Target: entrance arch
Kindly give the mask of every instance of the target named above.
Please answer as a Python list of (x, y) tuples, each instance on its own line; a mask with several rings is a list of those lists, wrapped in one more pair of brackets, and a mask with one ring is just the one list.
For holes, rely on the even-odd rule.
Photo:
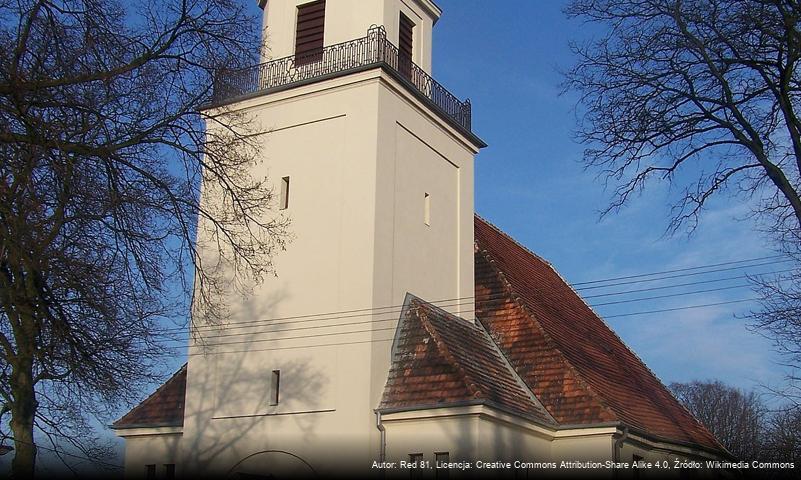
[(246, 479), (251, 480), (293, 478), (301, 475), (317, 477), (317, 473), (310, 463), (301, 457), (288, 451), (278, 450), (265, 450), (253, 453), (243, 458), (233, 465), (226, 475), (226, 479)]

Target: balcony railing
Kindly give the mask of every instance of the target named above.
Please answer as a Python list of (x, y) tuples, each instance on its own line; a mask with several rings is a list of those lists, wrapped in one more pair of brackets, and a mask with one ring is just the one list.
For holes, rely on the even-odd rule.
[(469, 100), (461, 101), (436, 81), (421, 68), (399, 52), (398, 48), (387, 39), (385, 28), (372, 26), (365, 37), (325, 47), (320, 50), (300, 56), (290, 56), (237, 70), (220, 71), (214, 83), (213, 104), (221, 104), (245, 96), (318, 79), (346, 74), (351, 71), (379, 67), (387, 69), (443, 115), (471, 133), (471, 105)]

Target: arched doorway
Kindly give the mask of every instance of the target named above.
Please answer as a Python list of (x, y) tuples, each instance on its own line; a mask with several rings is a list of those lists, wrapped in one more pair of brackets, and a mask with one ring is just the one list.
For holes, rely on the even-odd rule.
[(265, 450), (248, 455), (235, 464), (229, 471), (225, 478), (233, 480), (239, 479), (246, 480), (279, 480), (285, 478), (293, 478), (301, 476), (317, 476), (317, 472), (305, 459), (293, 453), (281, 450)]

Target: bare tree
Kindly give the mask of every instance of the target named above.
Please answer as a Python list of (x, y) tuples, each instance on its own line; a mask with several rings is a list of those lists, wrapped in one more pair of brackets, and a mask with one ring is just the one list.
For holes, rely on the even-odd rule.
[(681, 403), (703, 424), (709, 429), (729, 452), (739, 459), (750, 460), (760, 458), (764, 434), (763, 426), (766, 416), (766, 409), (755, 392), (746, 392), (726, 385), (719, 381), (704, 382), (694, 381), (689, 383), (670, 383), (669, 388)]
[[(801, 269), (797, 268), (792, 272), (775, 277), (756, 276), (750, 279), (756, 288), (759, 297), (760, 309), (752, 311), (748, 316), (751, 321), (749, 328), (773, 341), (773, 348), (785, 358), (784, 366), (788, 368), (788, 372), (785, 376), (786, 382), (781, 385), (763, 385), (766, 389), (788, 401), (801, 411)], [(788, 245), (785, 249), (797, 265), (801, 265), (801, 254), (798, 250), (799, 246)]]
[(801, 40), (801, 3), (791, 0), (574, 0), (567, 9), (568, 14), (607, 26), (601, 38), (572, 47), (579, 60), (566, 74), (566, 89), (578, 92), (586, 114), (577, 134), (587, 145), (585, 163), (599, 168), (618, 184), (609, 211), (615, 210), (653, 179), (672, 181), (685, 169), (696, 178), (684, 187), (675, 205), (671, 227), (693, 226), (710, 196), (727, 189), (732, 193), (768, 193), (761, 206), (763, 212), (769, 212), (798, 238), (801, 210), (798, 182), (801, 171), (801, 119), (799, 111)]
[[(565, 90), (578, 92), (584, 113), (577, 136), (588, 145), (583, 159), (588, 167), (595, 168), (614, 186), (614, 194), (605, 214), (617, 210), (652, 182), (668, 182), (679, 192), (671, 213), (668, 230), (671, 234), (684, 227), (692, 233), (708, 200), (724, 193), (755, 206), (752, 213), (778, 251), (791, 256), (801, 266), (801, 127), (801, 3), (797, 0), (573, 0), (567, 9), (568, 14), (604, 27), (600, 38), (572, 47), (579, 61), (565, 75)], [(773, 339), (779, 351), (788, 355), (792, 366), (801, 367), (801, 270), (784, 276), (753, 279), (762, 299), (761, 309), (752, 314), (754, 328)]]
[[(239, 0), (0, 0), (0, 393), (14, 443), (13, 475), (27, 478), (34, 474), (37, 439), (48, 438), (57, 450), (69, 442), (90, 456), (99, 453), (83, 440), (92, 436), (84, 416), (127, 401), (136, 388), (152, 379), (167, 341), (177, 329), (165, 326), (164, 318), (186, 318), (186, 298), (193, 295), (194, 311), (212, 321), (223, 321), (226, 311), (220, 293), (229, 271), (251, 283), (272, 271), (271, 257), (286, 241), (286, 221), (269, 213), (273, 195), (265, 180), (249, 174), (259, 152), (247, 117), (218, 109), (206, 111), (216, 71), (255, 62), (260, 52), (258, 22), (248, 16)], [(198, 251), (217, 251), (217, 261), (202, 261)], [(205, 195), (219, 201), (200, 202), (201, 178)], [(208, 239), (209, 245), (196, 245), (196, 238)]]
[(764, 443), (764, 459), (773, 462), (787, 462), (794, 463), (797, 467), (801, 462), (801, 409), (795, 408), (792, 408), (779, 411), (770, 416), (767, 422)]

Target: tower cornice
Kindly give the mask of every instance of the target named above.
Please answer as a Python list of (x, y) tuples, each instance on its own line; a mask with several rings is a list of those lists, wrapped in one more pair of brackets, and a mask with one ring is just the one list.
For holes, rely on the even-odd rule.
[(412, 62), (402, 63), (398, 47), (388, 40), (383, 27), (371, 27), (365, 37), (325, 47), (318, 54), (319, 58), (315, 62), (298, 64), (296, 56), (290, 56), (237, 70), (219, 72), (214, 85), (214, 95), (209, 108), (230, 104), (261, 95), (265, 95), (305, 85), (379, 68), (386, 72), (434, 113), (458, 130), (480, 148), (486, 147), (485, 143), (472, 132), (472, 107), (469, 100), (460, 100), (421, 68)]
[(443, 13), (441, 9), (434, 1), (430, 0), (412, 0), (414, 1), (428, 12), (430, 13), (433, 18), (434, 25), (438, 21), (442, 14)]

